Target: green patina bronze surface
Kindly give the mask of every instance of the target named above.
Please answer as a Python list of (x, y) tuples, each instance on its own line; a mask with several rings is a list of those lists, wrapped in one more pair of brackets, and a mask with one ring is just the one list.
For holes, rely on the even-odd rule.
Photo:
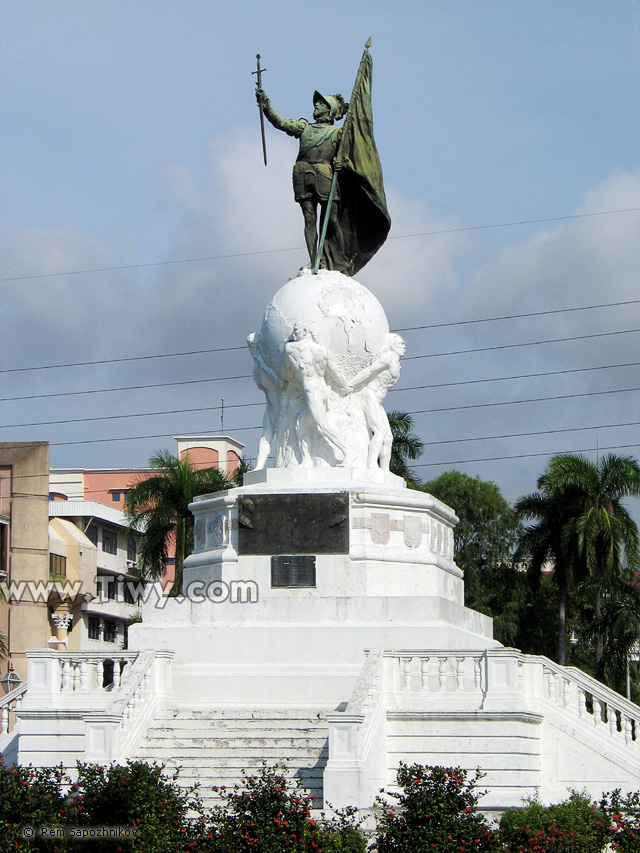
[[(317, 265), (353, 276), (366, 264), (385, 241), (390, 227), (380, 161), (374, 139), (371, 102), (372, 60), (366, 47), (359, 68), (350, 103), (346, 104), (341, 95), (324, 95), (317, 91), (313, 95), (314, 111), (312, 123), (304, 119), (285, 119), (278, 115), (262, 88), (257, 88), (257, 98), (268, 121), (275, 127), (300, 141), (299, 152), (293, 171), (294, 198), (301, 206), (305, 223), (305, 238), (311, 265), (315, 263), (320, 241), (321, 257)], [(319, 238), (328, 207), (324, 241)], [(334, 124), (346, 115), (344, 125), (341, 129)]]

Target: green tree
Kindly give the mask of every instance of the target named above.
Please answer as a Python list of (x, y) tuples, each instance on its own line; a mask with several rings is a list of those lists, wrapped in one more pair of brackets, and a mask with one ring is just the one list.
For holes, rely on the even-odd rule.
[(388, 414), (389, 423), (391, 428), (393, 439), (390, 468), (391, 472), (415, 485), (419, 479), (409, 466), (408, 461), (418, 459), (422, 454), (425, 445), (413, 431), (413, 417), (407, 412), (393, 411)]
[[(513, 563), (513, 554), (519, 538), (520, 526), (518, 519), (496, 484), (452, 470), (424, 484), (420, 487), (451, 507), (460, 520), (454, 531), (455, 561), (464, 572), (465, 588), (465, 603), (470, 607), (493, 617), (495, 637), (507, 645), (515, 645), (526, 651), (538, 652), (543, 651), (535, 644), (540, 635), (529, 622), (528, 611), (532, 605), (526, 577)], [(536, 607), (547, 604), (548, 595), (546, 590), (535, 598)]]
[(539, 548), (541, 552), (545, 538), (549, 544), (548, 553), (558, 574), (559, 584), (567, 588), (572, 575), (583, 582), (580, 588), (589, 594), (593, 601), (593, 621), (590, 634), (595, 637), (595, 674), (604, 681), (606, 667), (605, 642), (609, 637), (609, 647), (625, 645), (623, 626), (624, 621), (613, 617), (621, 608), (613, 606), (616, 599), (625, 598), (627, 612), (631, 594), (624, 596), (621, 581), (626, 583), (639, 566), (640, 546), (637, 526), (622, 502), (625, 497), (640, 496), (640, 465), (634, 457), (608, 454), (595, 463), (581, 454), (562, 454), (552, 458), (538, 482), (538, 512), (534, 511), (536, 507), (535, 495), (518, 502), (517, 508), (538, 520), (528, 535), (527, 547), (532, 555)]
[(138, 564), (144, 577), (156, 580), (161, 578), (168, 562), (170, 543), (175, 542), (175, 578), (171, 594), (177, 594), (181, 591), (184, 560), (193, 551), (193, 531), (194, 519), (188, 507), (196, 496), (226, 490), (236, 484), (216, 468), (197, 469), (187, 456), (181, 460), (164, 451), (159, 451), (149, 459), (149, 466), (158, 473), (139, 480), (128, 492), (125, 503), (125, 510), (130, 523), (130, 530), (143, 531), (138, 557)]
[(575, 489), (558, 490), (549, 469), (537, 481), (538, 492), (521, 497), (516, 503), (514, 509), (520, 519), (534, 519), (533, 523), (522, 529), (516, 557), (526, 559), (533, 588), (538, 589), (543, 571), (552, 570), (558, 589), (558, 610), (556, 626), (557, 640), (556, 660), (562, 665), (566, 665), (567, 605), (569, 587), (579, 571), (575, 542), (567, 534), (567, 525), (580, 509), (579, 499)]

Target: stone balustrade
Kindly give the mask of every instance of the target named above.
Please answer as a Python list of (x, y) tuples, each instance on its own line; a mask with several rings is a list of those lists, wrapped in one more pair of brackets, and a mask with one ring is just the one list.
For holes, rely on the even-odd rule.
[[(17, 716), (20, 721), (20, 762), (55, 765), (61, 762), (68, 766), (77, 760), (96, 761), (124, 760), (144, 734), (146, 727), (162, 703), (172, 696), (171, 675), (172, 651), (75, 652), (45, 650), (27, 651), (29, 688)], [(42, 761), (43, 753), (47, 754), (48, 761)]]
[(13, 714), (20, 709), (22, 704), (24, 695), (27, 689), (27, 684), (21, 684), (5, 696), (0, 699), (0, 736), (6, 735), (10, 732)]
[[(640, 708), (576, 668), (560, 666), (544, 657), (526, 655), (514, 649), (500, 647), (486, 650), (377, 650), (368, 654), (346, 710), (329, 715), (329, 757), (325, 773), (325, 795), (327, 802), (345, 802), (360, 807), (371, 801), (377, 790), (389, 783), (387, 761), (392, 739), (398, 744), (411, 738), (413, 759), (427, 763), (459, 740), (461, 753), (473, 738), (523, 737), (528, 744), (537, 742), (534, 732), (543, 719), (554, 721), (597, 753), (609, 750), (599, 738), (606, 738), (610, 746), (620, 748), (620, 760), (632, 775), (640, 770)], [(535, 760), (520, 795), (533, 796), (540, 782)], [(440, 721), (438, 726), (415, 729), (414, 721), (427, 718)], [(449, 720), (442, 744), (438, 741), (445, 720)]]

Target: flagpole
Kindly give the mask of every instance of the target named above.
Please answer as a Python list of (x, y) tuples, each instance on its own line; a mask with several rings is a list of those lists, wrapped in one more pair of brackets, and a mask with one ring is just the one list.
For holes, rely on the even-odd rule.
[[(312, 274), (317, 274), (321, 258), (326, 235), (337, 182), (337, 171), (334, 165), (332, 180), (321, 231), (316, 252), (315, 259), (312, 270)], [(362, 77), (364, 64), (371, 42), (371, 38), (369, 38), (366, 44), (356, 77), (349, 106), (346, 115), (340, 142), (334, 162), (339, 160), (343, 144), (343, 142), (347, 137), (346, 131), (348, 126), (352, 123), (352, 113), (350, 108), (353, 103), (357, 91)]]

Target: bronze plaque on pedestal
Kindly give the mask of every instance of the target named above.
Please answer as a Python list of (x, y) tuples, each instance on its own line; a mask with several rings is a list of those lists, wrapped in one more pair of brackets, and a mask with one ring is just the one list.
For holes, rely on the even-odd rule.
[(243, 555), (291, 555), (346, 554), (349, 550), (349, 495), (345, 492), (339, 493), (245, 495), (238, 500), (238, 554)]
[(308, 555), (288, 556), (280, 555), (271, 557), (271, 588), (296, 587), (316, 587), (316, 556)]

